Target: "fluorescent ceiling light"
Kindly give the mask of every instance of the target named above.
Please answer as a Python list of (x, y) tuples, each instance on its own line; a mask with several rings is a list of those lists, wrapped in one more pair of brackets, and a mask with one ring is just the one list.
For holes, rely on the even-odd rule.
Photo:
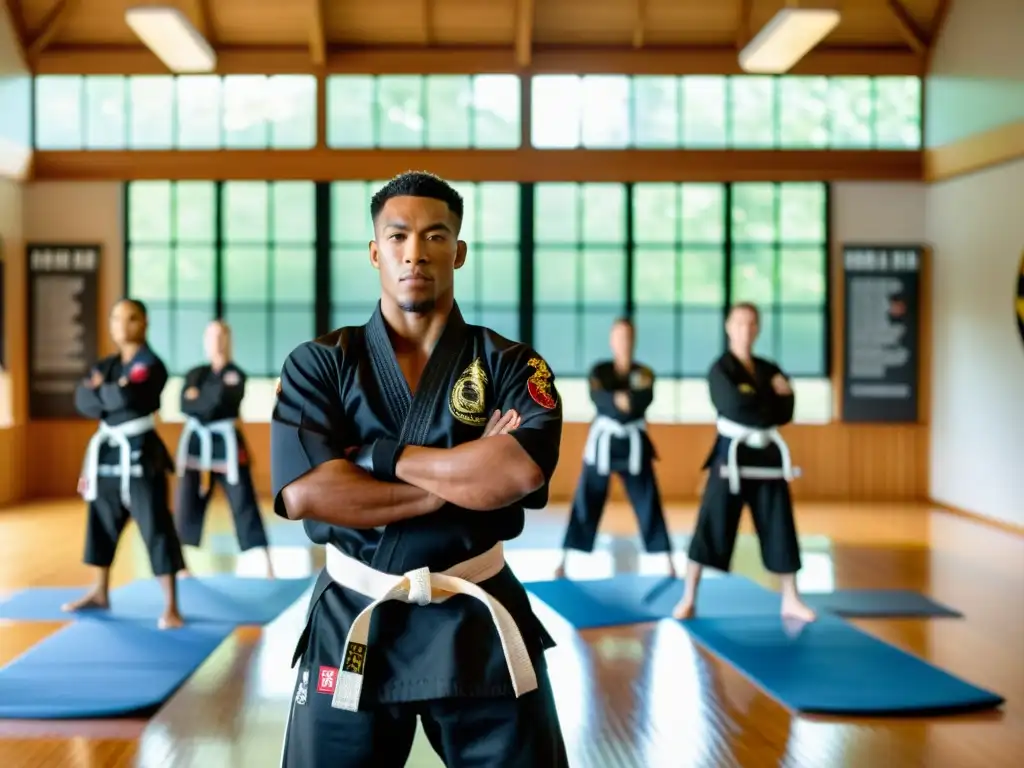
[(214, 71), (216, 64), (216, 54), (206, 40), (179, 9), (171, 7), (148, 6), (128, 8), (125, 13), (126, 23), (149, 49), (174, 73), (197, 73)]
[(746, 72), (766, 74), (784, 74), (826, 37), (840, 22), (839, 10), (818, 8), (784, 7), (775, 15), (741, 51), (739, 57), (740, 67)]

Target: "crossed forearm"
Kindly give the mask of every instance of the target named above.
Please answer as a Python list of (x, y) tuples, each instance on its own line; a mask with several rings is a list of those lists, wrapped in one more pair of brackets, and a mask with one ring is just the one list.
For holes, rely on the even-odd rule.
[(426, 491), (464, 509), (486, 511), (504, 508), (517, 502), (542, 486), (544, 482), (543, 474), (516, 439), (507, 434), (477, 440), (448, 449), (443, 449), (409, 446), (404, 449), (396, 466), (396, 476), (402, 481)]

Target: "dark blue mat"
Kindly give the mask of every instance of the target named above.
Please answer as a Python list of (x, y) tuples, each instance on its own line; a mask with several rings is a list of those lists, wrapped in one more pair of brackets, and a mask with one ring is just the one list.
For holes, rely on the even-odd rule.
[[(609, 579), (577, 581), (565, 579), (524, 583), (526, 589), (564, 618), (577, 630), (656, 621), (670, 617), (673, 608), (683, 594), (683, 582), (662, 576), (644, 576), (633, 574), (622, 574)], [(703, 578), (698, 596), (697, 609), (699, 613), (716, 617), (778, 614), (778, 598), (754, 582), (739, 576)]]
[(956, 618), (963, 617), (960, 612), (936, 602), (924, 595), (913, 591), (900, 590), (845, 589), (827, 593), (805, 593), (803, 597), (806, 603), (819, 612), (827, 612), (850, 618), (914, 618), (933, 617)]
[(998, 707), (1005, 701), (1001, 696), (973, 685), (869, 635), (834, 616), (823, 616), (809, 625), (787, 625), (779, 616), (749, 616), (741, 618), (698, 618), (680, 623), (699, 644), (731, 665), (789, 709), (806, 713), (841, 715), (894, 715), (919, 716), (960, 713)]
[[(215, 575), (210, 577), (178, 579), (178, 592), (180, 611), (187, 621), (203, 621), (242, 625), (260, 625), (268, 623), (296, 601), (313, 582), (313, 578), (293, 579), (276, 579), (244, 578), (228, 575)], [(88, 610), (72, 614), (61, 612), (60, 605), (84, 594), (87, 588), (33, 588), (16, 593), (0, 605), (0, 618), (27, 621), (67, 621), (79, 618), (118, 620), (155, 620), (162, 614), (164, 599), (159, 583), (154, 579), (134, 582), (113, 590), (110, 597), (111, 607), (109, 611)]]
[(114, 717), (150, 711), (164, 703), (234, 630), (231, 624), (200, 624), (177, 630), (162, 631), (151, 625), (130, 621), (121, 622), (84, 620), (70, 624), (31, 648), (23, 655), (0, 670), (0, 718), (27, 719), (80, 719)]

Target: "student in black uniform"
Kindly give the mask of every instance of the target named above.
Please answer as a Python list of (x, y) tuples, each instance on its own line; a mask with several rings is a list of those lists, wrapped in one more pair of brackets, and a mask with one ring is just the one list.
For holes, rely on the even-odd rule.
[[(233, 515), (240, 551), (260, 549), (265, 559), (267, 577), (273, 577), (267, 536), (260, 513), (251, 475), (249, 452), (236, 422), (245, 392), (246, 374), (232, 361), (230, 328), (219, 319), (208, 326), (204, 338), (204, 346), (210, 364), (194, 368), (186, 374), (180, 406), (186, 417), (178, 448), (177, 463), (178, 477), (176, 512), (177, 530), (183, 545), (200, 546), (208, 503), (216, 483), (224, 489)], [(209, 487), (204, 491), (201, 487), (201, 475), (204, 471), (210, 473)]]
[(311, 540), (326, 545), (327, 565), (314, 588), (306, 626), (294, 655), (299, 667), (282, 760), (285, 768), (401, 766), (407, 761), (419, 717), (434, 748), (447, 766), (483, 765), (507, 768), (561, 768), (568, 765), (543, 654), (554, 643), (533, 613), (527, 594), (504, 560), (502, 543), (522, 533), (525, 508), (543, 508), (559, 454), (562, 414), (552, 372), (535, 350), (465, 322), (454, 299), (454, 271), (464, 264), (468, 247), (459, 238), (464, 202), (447, 183), (427, 173), (405, 173), (393, 179), (374, 195), (370, 208), (376, 237), (369, 245), (370, 262), (380, 273), (382, 297), (366, 325), (343, 328), (296, 348), (284, 364), (271, 429), (271, 463), (276, 513), (302, 521)]
[(704, 466), (708, 475), (689, 554), (684, 594), (673, 615), (684, 620), (695, 615), (695, 602), (703, 567), (711, 567), (724, 572), (729, 570), (743, 506), (749, 504), (760, 542), (764, 568), (781, 576), (782, 615), (813, 622), (816, 614), (801, 600), (796, 585), (796, 573), (802, 567), (789, 485), (793, 473), (789, 450), (777, 428), (792, 421), (795, 401), (790, 381), (775, 363), (751, 354), (759, 331), (759, 312), (754, 304), (742, 303), (732, 307), (725, 324), (730, 348), (713, 365), (708, 375), (711, 400), (718, 413), (717, 424), (719, 435)]
[(97, 362), (90, 378), (79, 384), (74, 395), (77, 409), (84, 416), (101, 421), (88, 446), (78, 488), (89, 504), (84, 563), (98, 567), (97, 583), (85, 597), (62, 606), (65, 611), (109, 608), (109, 572), (118, 542), (129, 517), (135, 520), (148, 550), (153, 574), (159, 578), (167, 602), (159, 623), (160, 628), (175, 628), (184, 624), (177, 605), (175, 574), (183, 567), (182, 551), (168, 504), (168, 475), (173, 469), (172, 460), (155, 429), (154, 415), (160, 408), (161, 394), (168, 378), (167, 369), (146, 343), (147, 317), (146, 307), (137, 300), (123, 299), (114, 306), (110, 320), (111, 336), (120, 351)]
[(598, 414), (590, 426), (582, 467), (563, 544), (563, 556), (555, 577), (564, 577), (568, 549), (592, 552), (607, 498), (610, 473), (617, 473), (622, 480), (637, 517), (642, 538), (648, 553), (666, 553), (670, 576), (676, 576), (671, 547), (653, 464), (657, 456), (646, 429), (645, 414), (653, 401), (654, 372), (633, 359), (635, 332), (631, 321), (622, 317), (613, 324), (610, 334), (610, 345), (614, 359), (596, 363), (590, 373), (590, 393)]

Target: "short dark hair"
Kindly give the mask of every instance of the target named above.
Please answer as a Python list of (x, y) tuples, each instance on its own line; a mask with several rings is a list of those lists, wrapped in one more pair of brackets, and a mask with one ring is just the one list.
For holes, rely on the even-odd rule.
[(449, 184), (439, 177), (428, 172), (408, 171), (394, 177), (372, 196), (370, 211), (372, 220), (375, 224), (380, 213), (388, 201), (393, 198), (407, 196), (435, 199), (445, 203), (461, 224), (464, 212), (464, 204), (462, 196)]
[(728, 313), (727, 317), (732, 315), (736, 310), (746, 310), (751, 312), (755, 315), (755, 319), (759, 324), (760, 320), (760, 313), (758, 307), (754, 303), (745, 301), (743, 302), (739, 302), (732, 305)]
[(629, 316), (624, 315), (616, 318), (612, 324), (612, 327), (619, 325), (624, 325), (628, 327), (631, 331), (635, 331), (635, 327), (633, 321)]
[(126, 303), (132, 305), (143, 317), (144, 319), (148, 319), (148, 311), (146, 305), (140, 300), (129, 297), (123, 297), (114, 304)]

